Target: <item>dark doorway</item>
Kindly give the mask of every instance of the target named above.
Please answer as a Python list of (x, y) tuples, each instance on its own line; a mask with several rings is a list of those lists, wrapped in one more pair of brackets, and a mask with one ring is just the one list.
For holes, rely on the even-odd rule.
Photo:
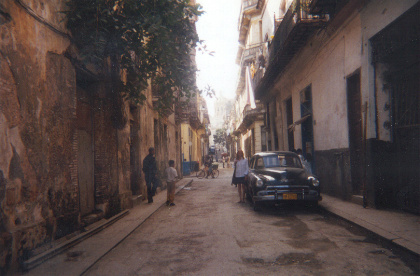
[(420, 91), (420, 84), (419, 80), (420, 72), (420, 63), (418, 62), (410, 66), (402, 69), (391, 74), (390, 80), (392, 87), (393, 141), (395, 152), (394, 162), (396, 170), (397, 180), (393, 188), (393, 192), (397, 198), (397, 207), (415, 212), (420, 214), (420, 172), (419, 168), (420, 160)]
[[(293, 124), (293, 113), (292, 98), (290, 98), (285, 101), (286, 109), (286, 119), (287, 125), (288, 127)], [(293, 129), (288, 130), (288, 147), (289, 151), (291, 151), (295, 148), (294, 143), (294, 133)]]
[(380, 169), (392, 178), (381, 178), (380, 176), (375, 179), (379, 183), (382, 179), (382, 186), (387, 189), (387, 193), (382, 196), (389, 202), (386, 207), (392, 206), (420, 214), (420, 172), (419, 168), (420, 158), (420, 78), (420, 57), (419, 53), (420, 45), (420, 22), (418, 18), (420, 11), (420, 3), (418, 3), (371, 39), (372, 49), (372, 64), (383, 64), (387, 65), (387, 71), (383, 73), (383, 78), (385, 90), (390, 92), (390, 106), (391, 110), (390, 122), (385, 125), (391, 132), (390, 153), (386, 160), (382, 160), (379, 164)]
[(279, 149), (279, 143), (277, 127), (277, 122), (278, 112), (275, 102), (274, 104), (274, 109), (273, 131), (274, 146), (274, 150), (278, 151)]
[(362, 151), (363, 143), (361, 101), (360, 78), (360, 72), (359, 70), (347, 78), (347, 105), (348, 117), (349, 139), (350, 161), (352, 192), (356, 195), (360, 195), (361, 191), (363, 176), (363, 153)]
[(312, 108), (312, 97), (311, 86), (306, 87), (300, 94), (301, 108), (301, 120), (303, 120), (301, 124), (302, 138), (302, 150), (305, 157), (309, 154), (312, 156), (312, 162), (311, 165), (314, 172), (314, 161), (315, 163), (314, 154), (314, 145), (313, 147), (314, 141), (313, 131)]
[[(130, 120), (130, 184), (131, 190), (133, 195), (139, 195), (141, 190), (140, 187), (140, 179), (141, 175), (140, 170), (140, 160), (139, 156), (140, 152), (139, 145), (139, 128), (138, 123), (134, 120)], [(137, 114), (136, 109), (130, 111), (135, 119)]]
[(93, 138), (92, 107), (92, 101), (90, 96), (87, 91), (77, 86), (77, 106), (76, 108), (77, 120), (76, 124), (78, 133), (78, 178), (79, 188), (80, 210), (82, 216), (92, 213), (95, 208), (95, 199), (94, 170), (94, 149)]
[(267, 143), (266, 145), (267, 149), (265, 150), (272, 151), (271, 132), (273, 129), (271, 117), (270, 103), (267, 103), (266, 106), (266, 124), (265, 122), (266, 127), (266, 131), (267, 133), (266, 137)]

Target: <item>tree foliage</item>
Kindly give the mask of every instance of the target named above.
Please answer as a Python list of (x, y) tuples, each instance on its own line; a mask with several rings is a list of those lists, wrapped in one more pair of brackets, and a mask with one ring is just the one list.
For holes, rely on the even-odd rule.
[(215, 134), (213, 136), (213, 140), (215, 144), (219, 144), (225, 146), (226, 144), (226, 130), (224, 129), (217, 129)]
[(83, 63), (96, 66), (96, 70), (104, 72), (102, 68), (108, 68), (106, 64), (110, 65), (113, 81), (118, 83), (117, 93), (122, 92), (124, 97), (141, 104), (145, 99), (144, 89), (148, 87), (148, 81), (152, 80), (153, 96), (159, 98), (157, 109), (161, 111), (172, 107), (173, 102), (182, 97), (190, 97), (198, 91), (195, 78), (196, 70), (195, 63), (192, 59), (192, 52), (200, 41), (195, 29), (194, 19), (202, 13), (200, 5), (190, 5), (189, 0), (67, 0), (68, 9), (65, 13), (67, 17), (67, 28), (71, 31), (74, 44), (76, 45)]

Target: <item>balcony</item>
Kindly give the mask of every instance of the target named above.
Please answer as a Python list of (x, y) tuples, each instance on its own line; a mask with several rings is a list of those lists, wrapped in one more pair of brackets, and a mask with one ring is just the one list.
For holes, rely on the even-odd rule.
[(243, 111), (243, 117), (242, 121), (239, 126), (234, 132), (235, 135), (238, 135), (240, 133), (245, 133), (249, 128), (255, 121), (262, 121), (264, 120), (265, 112), (264, 105), (261, 103), (257, 103), (255, 109), (251, 109), (250, 105), (245, 106), (244, 110)]
[(269, 63), (266, 72), (257, 86), (255, 92), (256, 99), (260, 99), (273, 83), (277, 76), (283, 71), (286, 66), (297, 53), (306, 43), (312, 34), (318, 29), (326, 25), (329, 19), (329, 15), (315, 15), (309, 14), (309, 5), (312, 0), (295, 0), (292, 4), (284, 17), (281, 21), (273, 39), (269, 47)]
[(248, 48), (243, 50), (241, 60), (241, 65), (240, 63), (241, 68), (256, 60), (257, 57), (259, 52), (262, 52), (262, 48), (261, 43), (257, 43), (259, 44), (256, 44), (248, 46)]
[(309, 5), (310, 11), (310, 13), (314, 15), (329, 14), (330, 16), (331, 17), (344, 7), (349, 1), (350, 0), (312, 0)]
[(176, 105), (176, 115), (175, 117), (176, 123), (187, 123), (191, 125), (191, 127), (196, 129), (200, 128), (202, 124), (202, 120), (200, 118), (200, 112), (198, 109), (198, 105), (196, 101), (196, 99), (190, 99), (190, 102), (178, 102)]
[(243, 46), (245, 43), (246, 35), (248, 31), (248, 26), (252, 16), (260, 14), (261, 10), (257, 8), (258, 0), (243, 0), (242, 2), (240, 15), (239, 16), (239, 20), (238, 24), (239, 28), (239, 41)]

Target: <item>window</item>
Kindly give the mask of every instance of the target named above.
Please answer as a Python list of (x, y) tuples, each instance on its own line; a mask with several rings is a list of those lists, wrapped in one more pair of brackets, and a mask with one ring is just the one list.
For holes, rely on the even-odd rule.
[(302, 168), (302, 167), (301, 163), (298, 157), (292, 155), (282, 154), (278, 154), (280, 155), (275, 155), (265, 156), (264, 159), (264, 163), (266, 168), (279, 167), (287, 167)]
[(261, 169), (264, 168), (264, 160), (262, 158), (258, 158), (257, 160), (256, 167), (257, 169)]

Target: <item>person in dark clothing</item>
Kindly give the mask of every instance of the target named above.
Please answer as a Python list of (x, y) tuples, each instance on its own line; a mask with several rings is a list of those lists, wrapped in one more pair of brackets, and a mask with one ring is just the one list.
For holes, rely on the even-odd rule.
[(145, 158), (143, 161), (143, 169), (142, 169), (145, 175), (146, 186), (147, 186), (148, 203), (152, 203), (153, 201), (153, 197), (155, 194), (157, 186), (156, 176), (157, 170), (156, 160), (154, 156), (155, 152), (155, 150), (153, 147), (149, 148), (149, 153)]

